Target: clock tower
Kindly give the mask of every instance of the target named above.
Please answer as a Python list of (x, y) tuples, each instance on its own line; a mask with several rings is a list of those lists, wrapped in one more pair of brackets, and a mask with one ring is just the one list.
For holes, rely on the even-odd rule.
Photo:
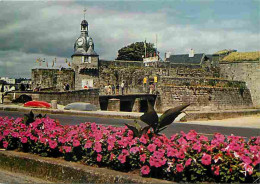
[(94, 44), (93, 40), (89, 35), (88, 26), (88, 22), (84, 19), (81, 23), (81, 32), (80, 36), (76, 39), (74, 46), (74, 54), (70, 57), (72, 57), (72, 68), (74, 69), (75, 73), (75, 90), (86, 89), (92, 88), (99, 87), (99, 56), (94, 50)]

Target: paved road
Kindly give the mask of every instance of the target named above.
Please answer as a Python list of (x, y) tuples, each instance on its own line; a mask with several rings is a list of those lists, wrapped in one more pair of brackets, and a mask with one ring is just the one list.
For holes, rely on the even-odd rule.
[(28, 176), (28, 175), (23, 174), (14, 172), (10, 172), (5, 170), (0, 169), (0, 183), (20, 183), (18, 184), (27, 183), (51, 183), (51, 182), (44, 180)]
[[(256, 136), (260, 136), (260, 129), (253, 128), (231, 127), (214, 126), (202, 125), (194, 124), (187, 122), (183, 123), (174, 123), (167, 128), (163, 133), (164, 133), (168, 136), (169, 136), (175, 133), (179, 133), (181, 131), (187, 132), (192, 129), (200, 133), (202, 133), (209, 136), (210, 138), (216, 132), (223, 133), (221, 134), (228, 135), (232, 134), (237, 135), (239, 135), (245, 137)], [(81, 116), (63, 115), (56, 115), (50, 114), (49, 117), (59, 120), (61, 124), (65, 125), (72, 124), (70, 125), (77, 124), (84, 122), (95, 122), (99, 124), (109, 125), (120, 126), (124, 126), (124, 123), (131, 123), (135, 120), (117, 119), (110, 118), (92, 117)], [(4, 116), (13, 117), (15, 118), (23, 116), (24, 113), (20, 112), (4, 111), (0, 111), (0, 116)]]

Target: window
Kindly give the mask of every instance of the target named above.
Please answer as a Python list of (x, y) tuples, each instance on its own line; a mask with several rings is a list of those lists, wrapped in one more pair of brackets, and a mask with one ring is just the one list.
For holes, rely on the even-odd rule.
[(84, 63), (84, 56), (82, 56), (82, 63)]
[(89, 56), (90, 57), (85, 57), (84, 60), (85, 63), (91, 63), (91, 57)]

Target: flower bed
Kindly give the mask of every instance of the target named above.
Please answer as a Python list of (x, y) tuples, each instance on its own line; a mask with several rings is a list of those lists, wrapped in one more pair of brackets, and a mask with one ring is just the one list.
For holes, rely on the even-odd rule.
[(216, 133), (211, 141), (205, 136), (198, 134), (192, 130), (186, 134), (183, 132), (173, 135), (169, 138), (164, 135), (155, 135), (149, 132), (140, 138), (133, 137), (133, 132), (126, 127), (101, 126), (94, 123), (83, 123), (79, 125), (67, 126), (60, 125), (59, 122), (49, 118), (40, 118), (28, 125), (24, 123), (23, 118), (11, 119), (0, 117), (0, 146), (8, 150), (15, 149), (22, 151), (36, 153), (42, 156), (59, 157), (63, 156), (65, 160), (80, 161), (90, 165), (104, 166), (121, 171), (127, 171), (139, 169), (142, 175), (148, 177), (155, 177), (180, 182), (180, 181), (197, 182), (207, 181), (212, 182), (252, 182), (257, 179), (256, 170), (260, 163), (260, 137), (252, 137), (246, 142), (242, 137), (236, 136), (230, 136), (226, 137), (222, 134)]

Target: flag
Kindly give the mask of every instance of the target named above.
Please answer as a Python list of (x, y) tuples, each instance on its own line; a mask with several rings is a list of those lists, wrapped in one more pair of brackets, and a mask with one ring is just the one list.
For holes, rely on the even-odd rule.
[(71, 65), (69, 61), (68, 64), (69, 68)]
[(66, 58), (65, 62), (68, 63), (68, 60)]
[(36, 60), (37, 64), (39, 61), (38, 57)]
[(39, 66), (41, 66), (41, 59), (39, 62)]
[(45, 62), (45, 58), (44, 58), (42, 62)]

